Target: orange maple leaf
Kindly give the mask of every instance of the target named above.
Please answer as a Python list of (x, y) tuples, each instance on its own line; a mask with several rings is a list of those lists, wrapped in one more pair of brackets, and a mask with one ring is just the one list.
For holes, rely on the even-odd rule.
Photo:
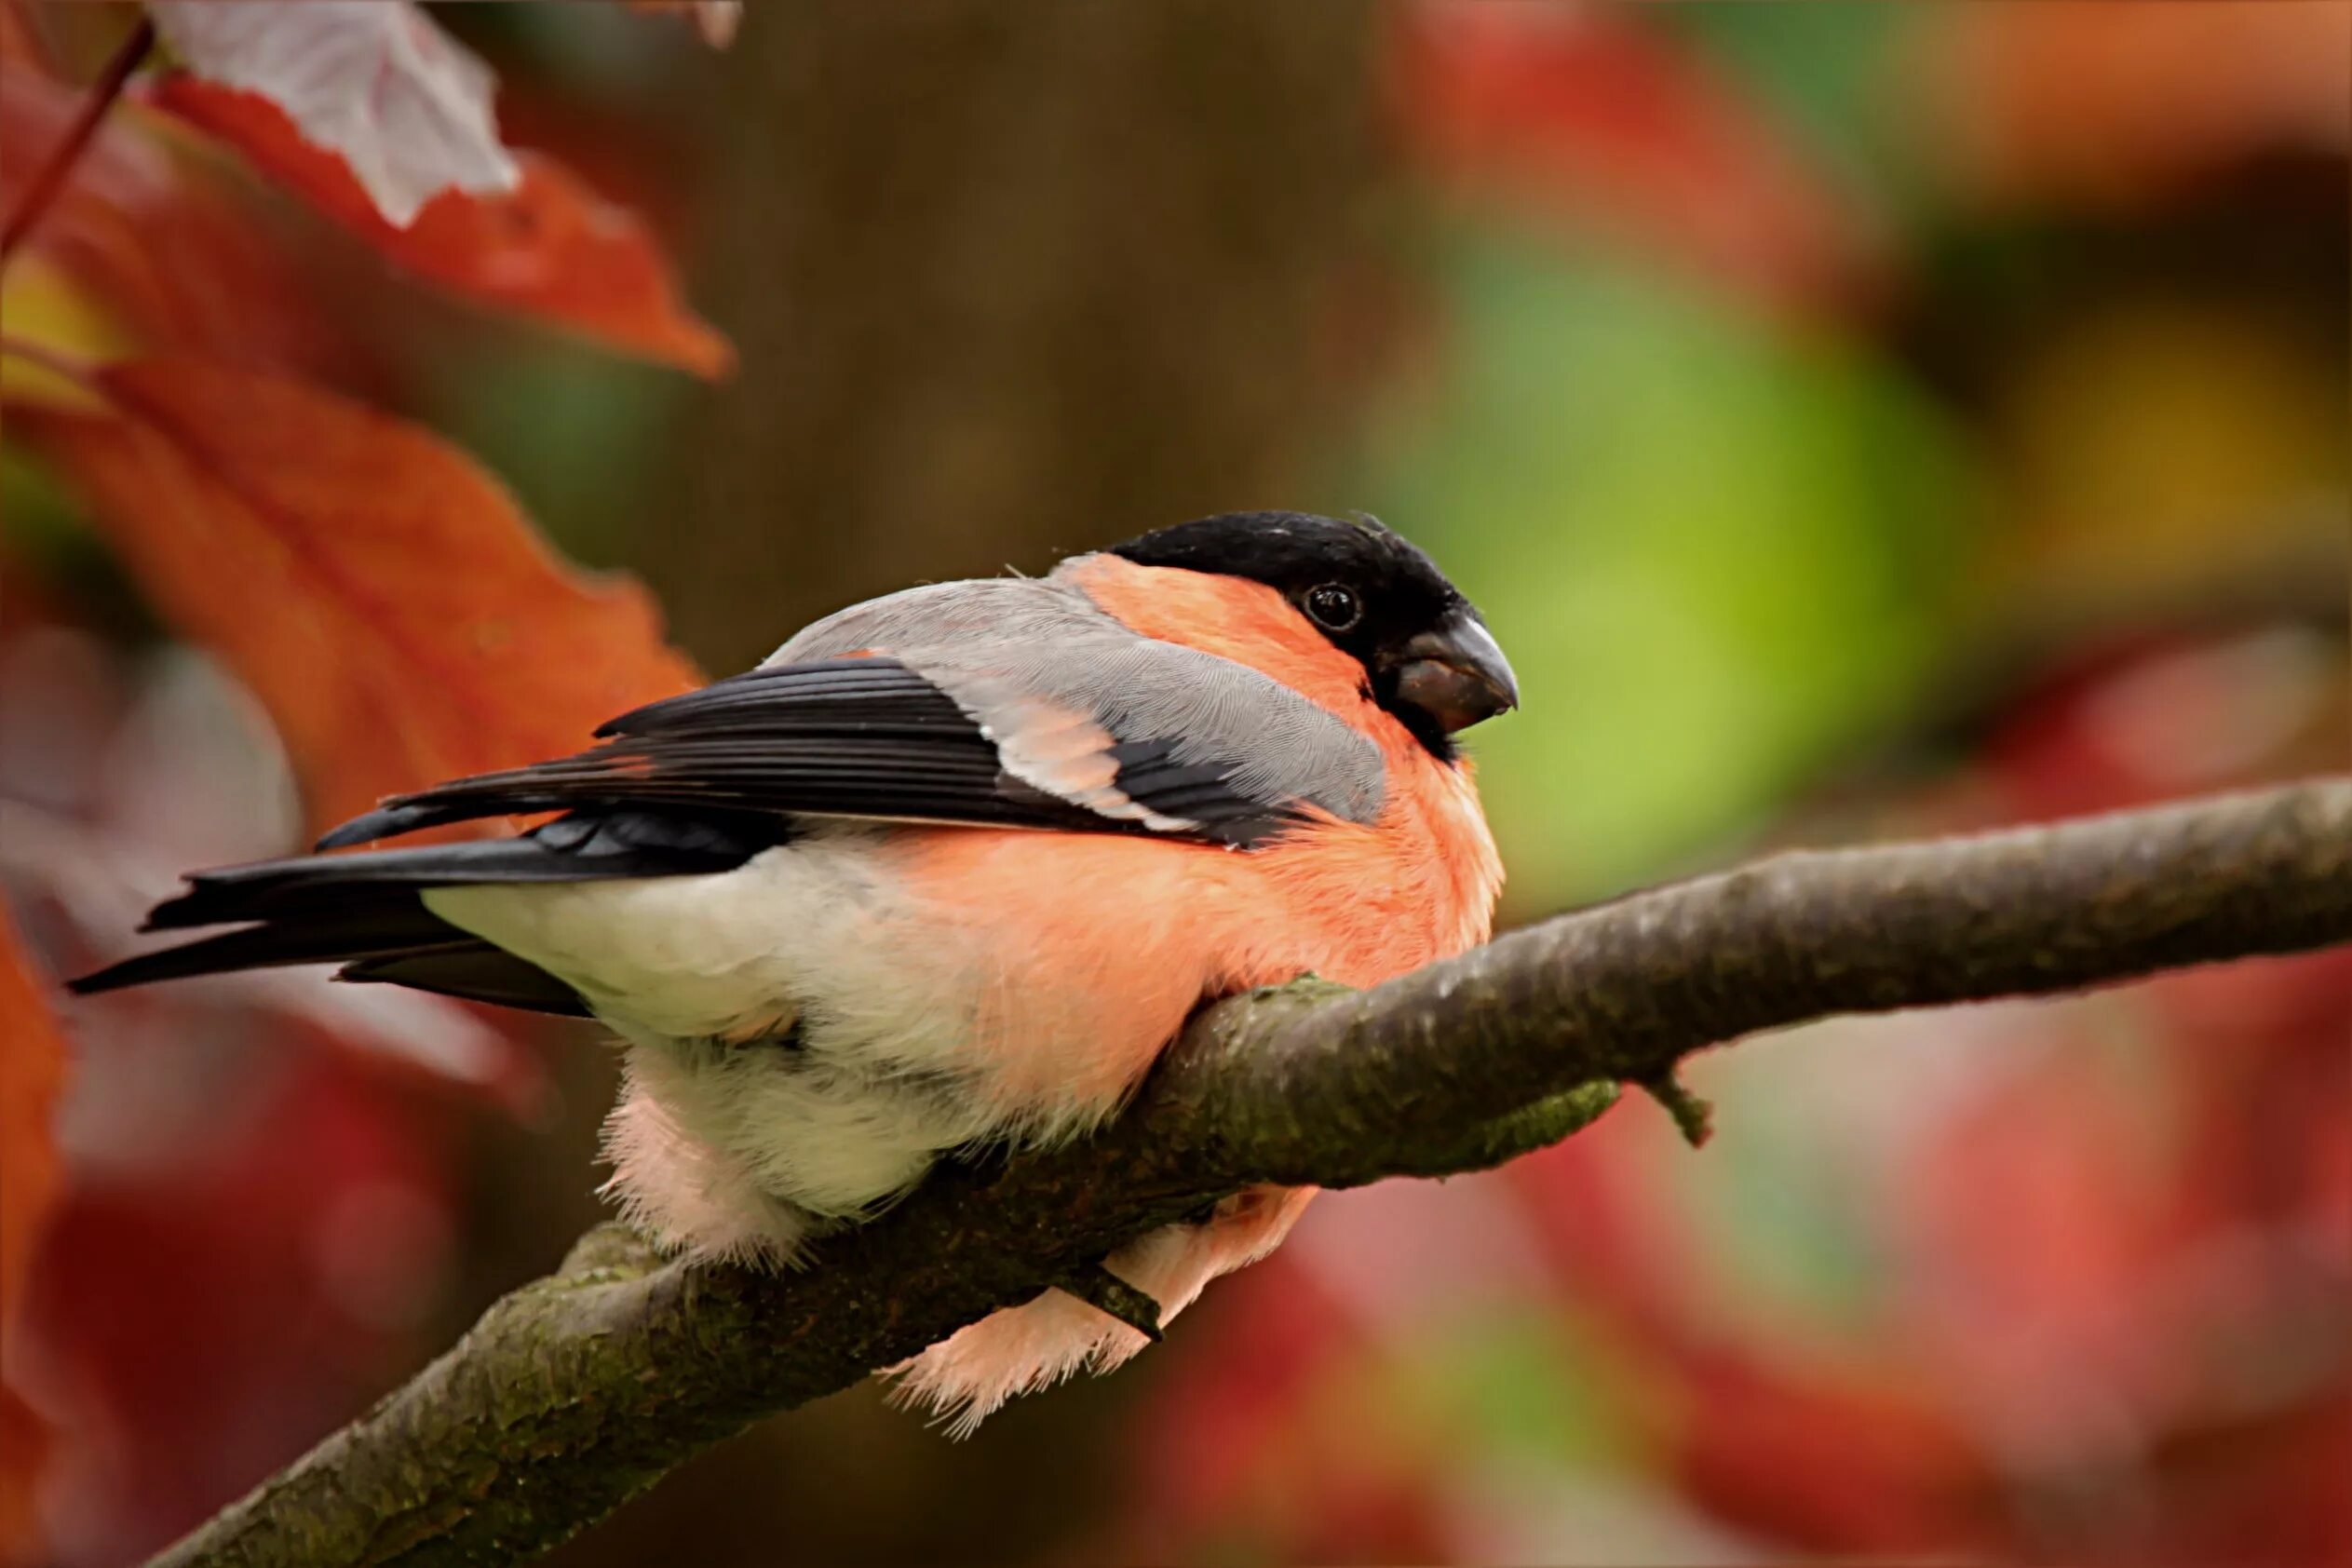
[[(63, 1037), (34, 976), (5, 904), (0, 902), (0, 1332), (12, 1323), (22, 1305), (34, 1250), (62, 1186), (62, 1176), (52, 1129), (55, 1103), (62, 1089), (66, 1055)], [(0, 1561), (14, 1561), (18, 1553), (30, 1551), (35, 1526), (33, 1492), (47, 1436), (43, 1425), (12, 1391), (0, 1387)]]
[(559, 162), (538, 152), (517, 151), (522, 182), (511, 195), (471, 196), (450, 188), (427, 200), (405, 228), (386, 221), (341, 156), (306, 141), (283, 111), (265, 98), (175, 73), (153, 85), (148, 101), (237, 149), (250, 162), (412, 274), (478, 301), (545, 319), (604, 345), (714, 378), (732, 369), (734, 354), (725, 338), (685, 307), (656, 238), (633, 213), (603, 200)]
[(188, 637), (215, 650), (263, 700), (291, 750), (313, 824), (323, 828), (368, 807), (383, 793), (574, 750), (604, 717), (696, 683), (694, 669), (663, 642), (652, 600), (633, 579), (581, 574), (558, 559), (502, 487), (464, 453), (420, 428), (300, 383), (187, 358), (122, 361), (92, 374), (115, 413), (19, 410), (15, 423), (88, 496), (95, 522), (160, 614)]

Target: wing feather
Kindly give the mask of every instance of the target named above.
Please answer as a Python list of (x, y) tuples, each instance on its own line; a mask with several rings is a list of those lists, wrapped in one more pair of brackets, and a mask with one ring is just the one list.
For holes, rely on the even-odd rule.
[[(1221, 844), (1252, 844), (1298, 818), (1294, 804), (1249, 794), (1221, 781), (1232, 769), (1172, 763), (1174, 738), (1122, 742), (1099, 754), (1110, 793), (1141, 808), (1139, 821), (1026, 782), (1006, 767), (1002, 742), (938, 684), (894, 658), (863, 656), (760, 669), (624, 714), (602, 727), (602, 744), (570, 758), (460, 779), (393, 800), (328, 834), (320, 848), (339, 847), (452, 822), (513, 813), (649, 807), (685, 812), (753, 812), (1099, 831), (1151, 831)], [(1161, 794), (1182, 802), (1182, 812), (1162, 809)]]

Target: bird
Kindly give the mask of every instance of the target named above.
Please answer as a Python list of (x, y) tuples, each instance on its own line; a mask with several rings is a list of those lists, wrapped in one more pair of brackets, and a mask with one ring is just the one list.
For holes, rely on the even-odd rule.
[[(1059, 561), (1048, 574), (930, 583), (856, 604), (806, 626), (755, 669), (615, 717), (577, 754), (403, 793), (326, 834), (310, 855), (192, 873), (143, 929), (207, 933), (70, 981), (81, 994), (222, 970), (333, 962), (337, 977), (599, 1021), (618, 1038), (622, 1084), (602, 1132), (608, 1198), (666, 1253), (771, 1266), (809, 1266), (813, 1242), (876, 1216), (944, 1158), (1066, 1142), (1111, 1118), (1201, 1005), (1306, 975), (1367, 987), (1487, 940), (1504, 874), (1459, 732), (1518, 705), (1517, 678), (1480, 614), (1422, 550), (1377, 520), (1260, 510), (1188, 520)], [(1011, 1397), (1131, 1358), (1210, 1281), (1277, 1246), (1315, 1190), (1261, 1186), (1115, 1250), (1102, 1266), (1158, 1308), (1145, 1322), (1060, 1288), (993, 1313), (896, 1367), (897, 1391), (964, 1436)], [(357, 849), (426, 828), (528, 815), (537, 825), (463, 842)]]

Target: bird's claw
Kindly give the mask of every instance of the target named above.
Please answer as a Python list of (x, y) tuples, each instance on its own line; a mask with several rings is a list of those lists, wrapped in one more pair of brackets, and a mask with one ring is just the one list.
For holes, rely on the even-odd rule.
[(1158, 1343), (1162, 1338), (1160, 1304), (1150, 1294), (1115, 1275), (1100, 1260), (1080, 1266), (1058, 1283), (1060, 1289), (1145, 1335), (1150, 1342)]

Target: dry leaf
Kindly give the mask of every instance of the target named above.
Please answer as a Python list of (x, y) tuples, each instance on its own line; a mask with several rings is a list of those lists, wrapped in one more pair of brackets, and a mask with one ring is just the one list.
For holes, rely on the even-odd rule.
[(150, 101), (237, 148), (250, 161), (362, 237), (403, 268), (477, 300), (559, 323), (606, 345), (710, 376), (725, 372), (733, 355), (725, 339), (683, 306), (658, 243), (633, 213), (602, 200), (554, 159), (532, 152), (519, 153), (521, 183), (509, 195), (480, 197), (447, 191), (426, 203), (405, 228), (386, 223), (344, 160), (305, 142), (280, 108), (266, 98), (174, 74), (155, 85)]
[(306, 0), (299, 5), (250, 0), (153, 0), (148, 8), (160, 34), (193, 73), (209, 81), (263, 95), (282, 109), (309, 142), (341, 156), (385, 220), (405, 228), (430, 198), (448, 189), (481, 196), (511, 192), (521, 174), (498, 138), (493, 104), (495, 80), (487, 67), (406, 0)]

